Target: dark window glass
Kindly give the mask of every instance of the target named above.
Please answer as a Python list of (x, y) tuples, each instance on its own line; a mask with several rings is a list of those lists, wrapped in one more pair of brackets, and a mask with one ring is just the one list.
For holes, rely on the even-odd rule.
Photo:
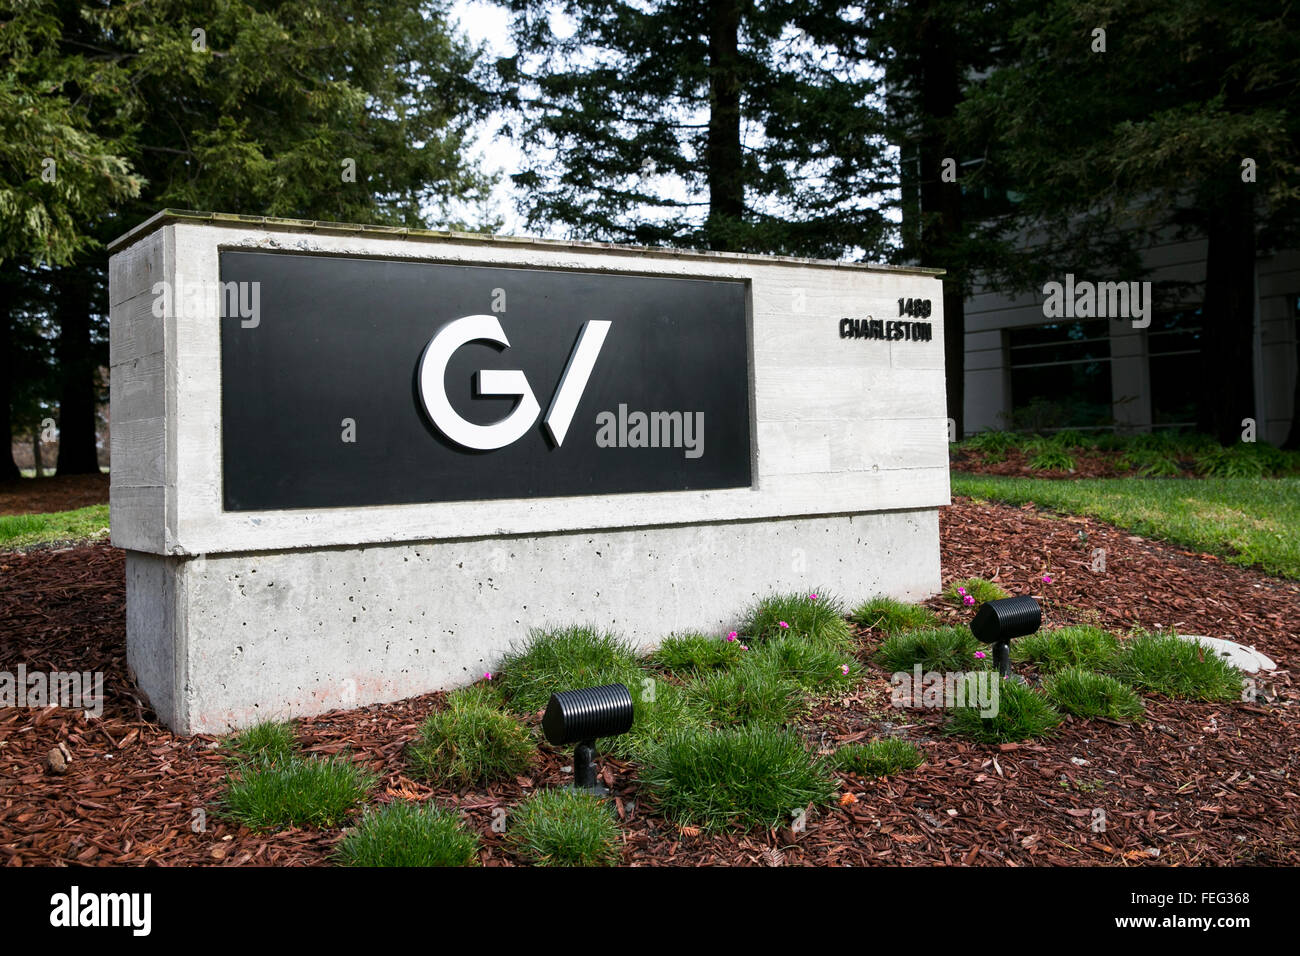
[(1147, 332), (1152, 396), (1152, 417), (1154, 426), (1193, 425), (1196, 421), (1200, 378), (1202, 311), (1198, 308), (1157, 314)]
[(1032, 429), (1104, 426), (1113, 423), (1109, 331), (1107, 319), (1052, 323), (1008, 331), (1014, 426)]

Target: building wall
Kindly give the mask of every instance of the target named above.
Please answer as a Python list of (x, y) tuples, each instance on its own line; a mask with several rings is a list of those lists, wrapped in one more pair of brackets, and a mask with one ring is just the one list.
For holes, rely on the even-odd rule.
[[(1297, 363), (1295, 299), (1300, 293), (1300, 251), (1290, 250), (1259, 258), (1257, 263), (1256, 416), (1259, 438), (1279, 445), (1286, 439), (1290, 428)], [(1052, 320), (1043, 317), (1043, 294), (1011, 296), (986, 291), (976, 293), (966, 302), (965, 425), (967, 434), (1006, 427), (1014, 403), (1023, 404), (1022, 398), (1012, 394), (1007, 330), (1041, 325)], [(1149, 332), (1124, 321), (1110, 321), (1112, 411), (1117, 422), (1128, 429), (1149, 430), (1152, 426)], [(1204, 280), (1205, 240), (1180, 240), (1171, 236), (1147, 250), (1143, 259), (1153, 271), (1148, 278), (1155, 282), (1179, 281), (1193, 283)], [(1199, 307), (1199, 298), (1193, 297), (1184, 304)], [(1108, 277), (1077, 275), (1081, 278), (1100, 280)]]

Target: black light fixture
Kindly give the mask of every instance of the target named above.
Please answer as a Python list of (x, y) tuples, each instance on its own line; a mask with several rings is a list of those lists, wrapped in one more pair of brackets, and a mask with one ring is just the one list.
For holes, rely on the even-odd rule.
[(574, 760), (574, 789), (602, 796), (608, 795), (608, 790), (597, 783), (595, 762), (595, 739), (622, 735), (632, 727), (634, 716), (633, 702), (628, 688), (620, 683), (561, 692), (552, 695), (542, 719), (542, 729), (547, 740), (556, 747), (577, 742)]
[(977, 639), (992, 646), (995, 665), (1003, 679), (1010, 678), (1010, 640), (1034, 633), (1040, 628), (1042, 619), (1041, 608), (1032, 596), (1023, 595), (986, 602), (982, 605), (970, 623), (970, 629)]

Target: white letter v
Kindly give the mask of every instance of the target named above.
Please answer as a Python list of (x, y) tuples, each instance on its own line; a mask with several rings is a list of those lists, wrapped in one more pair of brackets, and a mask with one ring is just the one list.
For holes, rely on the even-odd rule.
[(590, 320), (585, 323), (558, 386), (545, 420), (546, 429), (557, 447), (562, 444), (612, 322), (605, 320)]

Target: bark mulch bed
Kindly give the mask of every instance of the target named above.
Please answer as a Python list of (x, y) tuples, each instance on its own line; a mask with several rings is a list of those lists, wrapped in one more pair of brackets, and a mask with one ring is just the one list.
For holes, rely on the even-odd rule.
[[(950, 463), (952, 468), (977, 474), (1038, 478), (1097, 478), (1130, 477), (1137, 474), (1136, 470), (1122, 463), (1122, 453), (1091, 450), (1075, 450), (1071, 452), (1076, 464), (1072, 470), (1041, 470), (1031, 469), (1028, 463), (1032, 456), (1021, 449), (1011, 448), (1004, 453), (1004, 461), (990, 461), (981, 453), (968, 450), (960, 450), (950, 453)], [(1182, 477), (1192, 477), (1192, 472), (1185, 472)]]
[[(879, 781), (847, 776), (837, 806), (809, 814), (805, 829), (708, 836), (658, 817), (651, 796), (638, 791), (635, 765), (605, 759), (602, 773), (615, 794), (625, 840), (622, 861), (629, 865), (1116, 864), (1300, 864), (1300, 741), (1291, 671), (1300, 659), (1300, 584), (1228, 566), (1215, 557), (1145, 540), (1095, 521), (960, 499), (940, 513), (944, 581), (980, 575), (1044, 600), (1049, 622), (1177, 628), (1252, 642), (1280, 664), (1251, 703), (1192, 703), (1149, 698), (1148, 720), (1136, 726), (1072, 720), (1050, 741), (997, 747), (966, 743), (941, 735), (939, 713), (891, 708), (888, 676), (874, 667), (851, 695), (814, 705), (801, 724), (812, 742), (827, 748), (888, 733), (916, 741), (927, 757), (922, 768)], [(220, 819), (217, 802), (227, 766), (214, 737), (178, 738), (158, 725), (132, 694), (125, 668), (122, 552), (103, 544), (0, 555), (0, 670), (103, 670), (106, 706), (100, 720), (59, 708), (0, 710), (0, 862), (7, 864), (317, 865), (328, 862), (340, 831), (294, 830), (260, 835)], [(485, 865), (518, 863), (492, 828), (493, 812), (540, 788), (564, 783), (570, 755), (542, 744), (531, 774), (485, 789), (432, 788), (407, 777), (402, 751), (442, 694), (301, 720), (297, 731), (309, 753), (345, 752), (384, 775), (374, 801), (429, 798), (460, 807), (483, 838)], [(45, 756), (61, 742), (73, 758), (64, 777), (47, 772)], [(1088, 570), (1092, 547), (1107, 548), (1107, 573)], [(930, 604), (956, 624), (969, 616), (935, 598)], [(862, 632), (862, 654), (870, 654), (880, 635)], [(1098, 809), (1105, 812), (1105, 832), (1092, 831)]]
[[(1019, 448), (1008, 448), (1000, 459), (990, 460), (985, 453), (969, 449), (960, 449), (950, 452), (951, 468), (971, 473), (1012, 477), (1069, 479), (1141, 477), (1139, 470), (1125, 462), (1125, 452), (1074, 448), (1069, 452), (1075, 463), (1073, 469), (1034, 469), (1028, 466), (1034, 454)], [(1178, 459), (1179, 473), (1169, 477), (1197, 478), (1193, 463), (1190, 459)]]
[(82, 475), (55, 476), (0, 482), (0, 515), (51, 513), (109, 503), (110, 476), (106, 474)]

